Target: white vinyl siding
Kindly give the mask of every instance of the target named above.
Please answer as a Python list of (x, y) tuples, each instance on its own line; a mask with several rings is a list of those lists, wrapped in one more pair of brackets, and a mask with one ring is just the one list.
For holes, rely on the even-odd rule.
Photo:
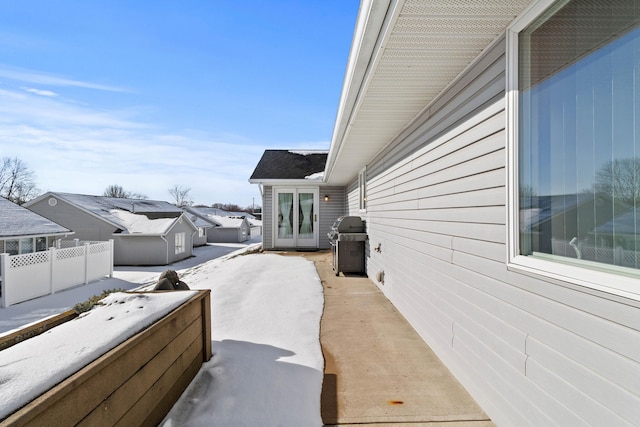
[(263, 190), (262, 207), (262, 215), (263, 233), (262, 231), (263, 247), (266, 249), (274, 249), (273, 234), (273, 186), (264, 186)]
[[(380, 246), (380, 252), (368, 250), (367, 273), (374, 280), (378, 271), (384, 271), (384, 283), (377, 284), (498, 425), (631, 425), (640, 418), (640, 310), (634, 301), (557, 283), (507, 269), (507, 199), (506, 182), (505, 39), (501, 39), (485, 52), (484, 57), (454, 83), (378, 157), (368, 162), (367, 211), (361, 215), (367, 222), (370, 248)], [(359, 216), (358, 181), (356, 176), (347, 189), (347, 214)]]
[[(319, 218), (319, 249), (325, 249), (330, 248), (330, 242), (327, 234), (331, 229), (331, 227), (336, 219), (345, 214), (345, 191), (344, 187), (320, 187)], [(325, 194), (329, 196), (329, 201), (325, 203), (324, 198)]]

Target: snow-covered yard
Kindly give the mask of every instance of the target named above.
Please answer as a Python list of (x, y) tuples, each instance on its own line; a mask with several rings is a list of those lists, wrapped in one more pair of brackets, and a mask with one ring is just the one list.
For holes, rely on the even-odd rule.
[[(203, 366), (195, 379), (163, 423), (164, 427), (225, 425), (244, 426), (262, 425), (303, 426), (322, 425), (320, 414), (320, 399), (324, 363), (319, 341), (319, 328), (323, 305), (322, 285), (313, 264), (301, 257), (286, 257), (273, 254), (258, 254), (238, 255), (256, 246), (236, 245), (235, 252), (215, 259), (209, 246), (195, 251), (196, 257), (171, 266), (192, 289), (211, 289), (213, 358)], [(164, 267), (155, 269), (144, 268), (117, 271), (114, 279), (104, 279), (103, 289), (151, 287)], [(14, 306), (23, 308), (22, 313), (6, 313), (0, 309), (0, 328), (19, 323), (18, 317), (31, 320), (53, 308), (43, 306), (24, 307), (29, 302)], [(0, 351), (0, 379), (7, 374), (11, 362)], [(50, 305), (64, 306), (63, 296), (52, 295)], [(67, 307), (81, 300), (67, 301)]]

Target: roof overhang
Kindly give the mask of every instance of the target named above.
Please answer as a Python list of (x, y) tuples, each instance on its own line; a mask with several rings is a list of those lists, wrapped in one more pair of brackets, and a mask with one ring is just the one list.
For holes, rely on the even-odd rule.
[(466, 2), (454, 2), (446, 0), (364, 0), (361, 3), (349, 58), (325, 173), (325, 181), (331, 185), (347, 185), (373, 159), (442, 94), (497, 38), (501, 37), (507, 27), (529, 4), (531, 0), (470, 0)]
[(67, 232), (62, 232), (42, 233), (26, 234), (4, 235), (0, 235), (0, 240), (15, 240), (25, 238), (50, 237), (58, 237), (62, 236), (63, 237), (75, 234), (75, 231), (69, 231)]
[(327, 185), (323, 180), (300, 179), (296, 180), (292, 179), (250, 179), (248, 183), (257, 184), (261, 184), (265, 186), (297, 186), (295, 187), (304, 186), (311, 186), (315, 187), (320, 186)]

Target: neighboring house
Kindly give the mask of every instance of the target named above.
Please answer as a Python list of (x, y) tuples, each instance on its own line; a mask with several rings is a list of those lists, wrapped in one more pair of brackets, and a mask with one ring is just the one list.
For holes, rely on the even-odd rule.
[[(323, 180), (316, 184), (345, 192), (339, 214), (358, 215), (366, 220), (368, 237), (366, 272), (498, 425), (636, 425), (640, 419), (640, 271), (608, 260), (589, 260), (552, 253), (549, 240), (532, 246), (534, 214), (554, 218), (556, 207), (535, 206), (535, 197), (572, 198), (590, 188), (599, 189), (598, 197), (568, 205), (572, 212), (551, 223), (543, 239), (570, 239), (582, 244), (600, 233), (599, 245), (638, 241), (637, 214), (627, 206), (640, 206), (639, 200), (620, 200), (617, 178), (624, 175), (623, 169), (608, 175), (602, 172), (611, 161), (635, 158), (639, 141), (640, 64), (637, 60), (640, 41), (640, 14), (633, 1), (610, 2), (530, 0), (449, 2), (379, 0), (362, 2)], [(273, 173), (262, 183), (266, 242), (277, 226), (277, 194), (289, 186), (286, 177)], [(267, 247), (280, 247), (272, 239)]]
[(71, 230), (36, 213), (14, 203), (0, 196), (0, 253), (7, 253), (11, 255), (25, 254), (40, 251), (44, 251), (55, 245), (56, 239), (62, 239), (73, 234)]
[(304, 248), (308, 249), (329, 248), (330, 244), (327, 234), (336, 218), (344, 213), (345, 186), (328, 185), (323, 179), (328, 153), (324, 151), (278, 150), (266, 150), (248, 181), (259, 184), (261, 189), (263, 217), (263, 248), (268, 249), (283, 249)]
[(207, 229), (207, 243), (237, 243), (247, 241), (250, 237), (250, 226), (248, 220), (243, 216), (239, 217), (231, 216), (224, 216), (220, 215), (220, 210), (215, 208), (199, 207), (187, 207), (186, 209), (190, 214), (194, 215), (202, 220), (207, 221), (213, 225)]
[(48, 192), (24, 205), (31, 210), (74, 231), (74, 237), (84, 241), (99, 241), (114, 240), (114, 265), (166, 265), (192, 256), (194, 235), (199, 231), (181, 209), (167, 202), (161, 201), (119, 198), (63, 193)]
[(207, 238), (208, 230), (216, 226), (211, 222), (206, 219), (201, 217), (196, 214), (189, 212), (189, 208), (185, 208), (185, 209), (190, 220), (194, 225), (197, 229), (197, 231), (194, 235), (193, 242), (194, 247), (202, 246), (207, 244)]
[(250, 236), (251, 238), (259, 236), (263, 235), (262, 234), (262, 221), (251, 215), (246, 217), (248, 224), (249, 222), (250, 232)]

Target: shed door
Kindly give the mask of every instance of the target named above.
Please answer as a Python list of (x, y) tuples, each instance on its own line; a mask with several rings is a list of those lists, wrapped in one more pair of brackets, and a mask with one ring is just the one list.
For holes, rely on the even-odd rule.
[(274, 217), (275, 247), (305, 247), (318, 248), (318, 205), (319, 193), (318, 189), (303, 189), (305, 188), (293, 189), (289, 188), (287, 189), (276, 189), (274, 195), (274, 207), (275, 213)]

